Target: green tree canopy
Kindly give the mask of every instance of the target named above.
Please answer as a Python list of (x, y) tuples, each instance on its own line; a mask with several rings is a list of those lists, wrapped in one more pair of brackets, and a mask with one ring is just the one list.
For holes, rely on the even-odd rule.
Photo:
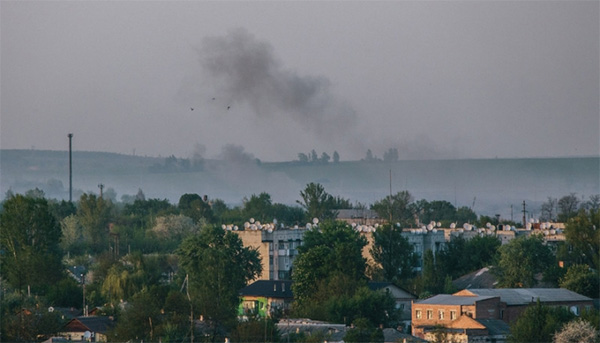
[(596, 270), (599, 270), (600, 264), (600, 210), (590, 210), (588, 211), (582, 210), (574, 217), (567, 221), (565, 228), (565, 235), (567, 243), (571, 245), (574, 249), (574, 253), (578, 255), (576, 258)]
[(380, 227), (374, 232), (373, 237), (374, 242), (370, 252), (373, 259), (377, 264), (376, 269), (381, 272), (382, 279), (391, 282), (398, 284), (403, 280), (407, 279), (413, 276), (413, 269), (418, 263), (418, 257), (414, 251), (413, 247), (406, 238), (402, 236), (402, 229), (388, 224)]
[(194, 306), (194, 312), (202, 315), (208, 320), (215, 324), (215, 328), (220, 327), (231, 328), (235, 326), (236, 318), (236, 311), (239, 303), (238, 292), (251, 280), (257, 277), (260, 273), (262, 268), (259, 253), (255, 249), (244, 247), (238, 235), (213, 226), (204, 226), (198, 235), (189, 237), (183, 241), (177, 251), (182, 269), (189, 275), (189, 289)]
[(343, 309), (331, 309), (320, 311), (320, 304), (331, 301), (335, 302), (334, 296), (343, 299), (344, 306), (348, 305), (348, 300), (352, 298), (357, 289), (364, 285), (366, 280), (365, 274), (366, 262), (362, 255), (362, 250), (366, 243), (366, 239), (344, 222), (324, 222), (319, 228), (305, 232), (304, 243), (299, 249), (299, 254), (294, 263), (292, 274), (296, 315), (303, 315), (324, 320), (336, 313), (344, 313), (349, 316), (349, 312)]
[(84, 239), (93, 252), (99, 252), (103, 250), (108, 246), (109, 228), (109, 224), (111, 220), (112, 212), (113, 208), (112, 204), (101, 197), (97, 197), (96, 195), (84, 193), (80, 198), (77, 215), (79, 222), (82, 226)]
[(534, 305), (529, 306), (518, 318), (515, 322), (510, 325), (510, 329), (509, 342), (514, 343), (547, 343), (552, 341), (552, 337), (555, 332), (559, 330), (562, 326), (573, 318), (573, 314), (564, 308), (559, 306), (555, 307), (543, 306), (539, 301)]
[(571, 265), (568, 269), (565, 275), (560, 280), (559, 284), (561, 288), (565, 288), (580, 294), (593, 298), (597, 297), (600, 287), (598, 272), (590, 269), (588, 265)]
[(555, 260), (550, 248), (543, 244), (543, 238), (537, 234), (529, 237), (520, 237), (512, 240), (507, 244), (503, 245), (498, 249), (499, 253), (499, 258), (493, 270), (498, 275), (500, 287), (532, 287), (536, 284), (535, 274), (544, 272)]
[(334, 199), (332, 195), (326, 192), (324, 187), (318, 183), (310, 183), (300, 193), (302, 200), (296, 202), (305, 209), (306, 215), (309, 220), (313, 218), (326, 219), (332, 219), (336, 217), (335, 208), (333, 205)]
[(413, 210), (410, 205), (413, 200), (412, 195), (407, 191), (401, 191), (392, 196), (388, 196), (374, 203), (371, 207), (379, 216), (379, 217), (391, 220), (391, 223), (400, 222), (403, 226), (410, 225), (413, 221)]
[(50, 212), (47, 200), (40, 197), (29, 197), (18, 194), (5, 201), (0, 216), (0, 249), (1, 275), (14, 287), (19, 290), (23, 290), (28, 284), (35, 291), (43, 291), (49, 285), (58, 281), (63, 276), (59, 243), (61, 235), (61, 229), (54, 215)]

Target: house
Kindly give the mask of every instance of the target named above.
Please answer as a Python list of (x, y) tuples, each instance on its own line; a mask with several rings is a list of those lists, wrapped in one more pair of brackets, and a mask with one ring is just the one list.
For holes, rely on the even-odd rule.
[(411, 317), (411, 307), (412, 301), (416, 299), (417, 297), (404, 289), (397, 286), (392, 283), (388, 282), (369, 282), (368, 287), (372, 290), (376, 291), (378, 290), (382, 290), (388, 293), (395, 299), (396, 303), (396, 308), (400, 313), (400, 319), (403, 321), (410, 321)]
[(510, 288), (488, 289), (474, 289), (465, 289), (454, 294), (458, 296), (499, 296), (505, 307), (498, 318), (510, 323), (515, 320), (527, 307), (539, 301), (546, 306), (561, 306), (567, 309), (576, 315), (580, 315), (585, 310), (590, 310), (593, 306), (593, 299), (569, 290), (560, 288)]
[(424, 300), (412, 301), (412, 332), (415, 336), (430, 340), (438, 340), (440, 335), (462, 342), (480, 341), (485, 342), (490, 341), (501, 342), (505, 341), (508, 334), (508, 325), (515, 320), (529, 306), (539, 301), (543, 304), (549, 306), (563, 306), (577, 315), (582, 311), (593, 306), (592, 299), (565, 289), (549, 288), (532, 288), (528, 289), (467, 289), (451, 294), (440, 294)]
[(107, 333), (114, 325), (112, 318), (103, 316), (85, 316), (81, 317), (77, 317), (70, 320), (64, 327), (60, 333), (60, 335), (72, 341), (80, 341), (103, 342), (107, 342)]
[(291, 288), (292, 281), (286, 280), (259, 280), (243, 288), (240, 292), (240, 296), (242, 300), (238, 310), (239, 316), (246, 316), (250, 314), (256, 314), (262, 317), (269, 316), (275, 311), (279, 311), (286, 312), (293, 300), (293, 294)]

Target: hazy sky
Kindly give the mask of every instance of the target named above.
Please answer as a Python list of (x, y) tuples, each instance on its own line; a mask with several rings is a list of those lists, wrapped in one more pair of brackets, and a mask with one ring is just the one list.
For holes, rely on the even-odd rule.
[(364, 158), (367, 148), (380, 158), (388, 148), (397, 148), (402, 158), (530, 157), (600, 155), (599, 1), (440, 1), (334, 2), (74, 1), (4, 1), (0, 1), (1, 57), (1, 149), (25, 148), (67, 150), (67, 133), (73, 132), (73, 149), (144, 155), (189, 157), (195, 152), (211, 158), (223, 154), (222, 146), (235, 145), (264, 161), (293, 160), (299, 152), (339, 152), (342, 160)]

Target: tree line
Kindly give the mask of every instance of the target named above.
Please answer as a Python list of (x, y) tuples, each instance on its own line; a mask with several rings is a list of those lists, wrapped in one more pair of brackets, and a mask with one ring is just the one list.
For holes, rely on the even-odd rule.
[[(183, 340), (199, 334), (190, 323), (190, 315), (205, 318), (204, 339), (214, 341), (228, 337), (234, 341), (264, 341), (267, 330), (274, 342), (278, 337), (273, 323), (282, 316), (301, 316), (354, 325), (345, 341), (381, 340), (380, 326), (391, 327), (398, 324), (398, 313), (391, 298), (368, 288), (368, 280), (389, 281), (422, 297), (452, 290), (451, 279), (485, 266), (491, 266), (503, 287), (530, 287), (541, 280), (591, 296), (598, 288), (599, 210), (583, 207), (567, 221), (566, 242), (553, 251), (537, 236), (518, 238), (503, 246), (495, 236), (453, 239), (439, 252), (425, 251), (423, 271), (414, 268), (419, 257), (401, 233), (401, 229), (437, 218), (446, 222), (489, 220), (472, 213), (460, 220), (459, 209), (443, 201), (414, 201), (406, 190), (370, 206), (383, 218), (392, 218), (392, 224), (381, 226), (373, 235), (373, 245), (369, 253), (375, 263), (369, 265), (361, 252), (366, 244), (365, 237), (345, 223), (334, 221), (336, 209), (356, 207), (350, 201), (327, 193), (322, 185), (311, 182), (302, 192), (296, 206), (274, 203), (269, 194), (263, 193), (245, 198), (240, 206), (229, 207), (221, 200), (190, 193), (182, 195), (176, 205), (164, 199), (146, 199), (140, 190), (131, 203), (116, 203), (95, 194), (83, 194), (77, 202), (49, 200), (37, 189), (22, 195), (7, 194), (0, 213), (0, 240), (3, 288), (2, 297), (2, 337), (15, 341), (36, 340), (35, 334), (48, 335), (57, 332), (64, 323), (58, 315), (46, 310), (49, 306), (82, 308), (84, 294), (80, 282), (85, 281), (85, 301), (88, 306), (101, 306), (103, 314), (114, 316), (117, 324), (111, 333), (110, 340)], [(276, 219), (287, 226), (305, 223), (315, 217), (322, 219), (319, 228), (307, 231), (292, 269), (295, 300), (291, 313), (275, 313), (266, 322), (254, 317), (243, 323), (237, 322), (238, 291), (261, 272), (260, 256), (255, 249), (244, 247), (236, 233), (221, 229), (223, 223), (240, 225), (250, 218), (264, 222)], [(67, 269), (77, 264), (85, 267), (84, 280), (68, 274)], [(291, 340), (303, 341), (307, 337), (295, 336)], [(35, 315), (21, 315), (24, 308)], [(564, 262), (564, 268), (558, 268), (558, 261)]]

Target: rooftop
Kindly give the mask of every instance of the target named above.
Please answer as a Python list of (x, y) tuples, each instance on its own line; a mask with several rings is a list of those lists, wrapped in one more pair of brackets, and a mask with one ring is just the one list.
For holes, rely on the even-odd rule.
[(499, 296), (503, 302), (507, 303), (507, 305), (519, 305), (526, 304), (537, 301), (538, 298), (542, 303), (555, 302), (591, 301), (592, 299), (569, 290), (560, 288), (507, 288), (503, 289), (468, 289), (461, 291), (459, 296), (466, 296), (465, 291), (479, 297), (485, 296), (489, 297), (494, 296)]
[(422, 300), (415, 302), (417, 304), (424, 304), (447, 305), (471, 305), (476, 302), (484, 300), (491, 299), (498, 296), (497, 295), (479, 296), (461, 296), (446, 294), (440, 294), (430, 298)]

